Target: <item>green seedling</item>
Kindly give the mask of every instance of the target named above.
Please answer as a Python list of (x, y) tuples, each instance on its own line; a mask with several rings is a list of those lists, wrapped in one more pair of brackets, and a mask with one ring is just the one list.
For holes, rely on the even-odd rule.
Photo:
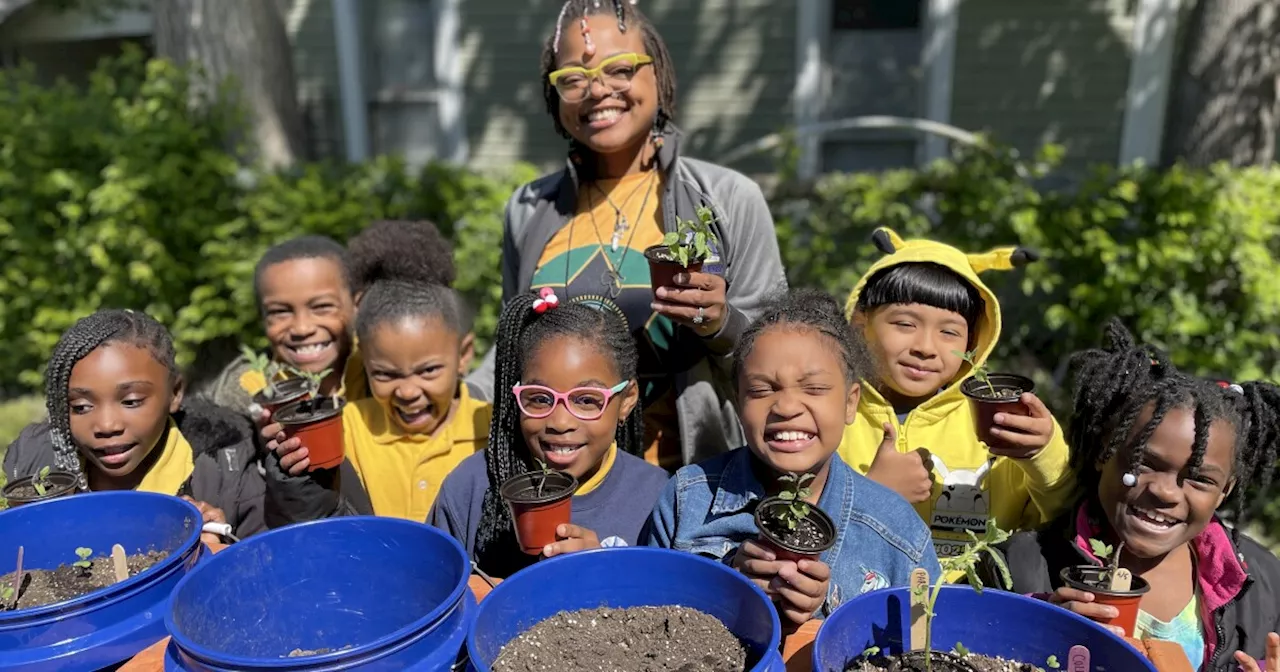
[(970, 652), (961, 642), (957, 642), (952, 649), (952, 653), (957, 656), (962, 658), (969, 656)]
[(89, 559), (94, 551), (90, 548), (86, 547), (79, 547), (74, 551), (79, 558), (78, 562), (73, 562), (73, 566), (81, 570), (81, 575), (88, 575), (89, 571), (92, 567), (92, 561)]
[(50, 472), (50, 466), (45, 466), (40, 469), (32, 480), (31, 485), (38, 495), (42, 497), (46, 495), (49, 484), (47, 479)]
[(953, 354), (960, 357), (971, 365), (973, 372), (973, 377), (977, 380), (987, 385), (992, 396), (998, 396), (993, 384), (991, 382), (989, 376), (989, 371), (985, 365), (977, 363), (977, 350), (966, 351), (968, 352), (953, 351)]
[(273, 384), (280, 371), (280, 366), (264, 353), (258, 352), (246, 345), (241, 345), (241, 351), (251, 370), (255, 371), (262, 375), (266, 383), (262, 393), (265, 398), (270, 399), (275, 398), (276, 391)]
[(795, 531), (799, 524), (810, 512), (810, 506), (805, 500), (812, 495), (809, 487), (815, 476), (809, 473), (802, 474), (788, 473), (779, 477), (779, 481), (782, 485), (782, 491), (778, 494), (778, 498), (789, 503), (785, 506), (777, 506), (769, 510), (769, 516), (777, 524), (789, 531)]
[(314, 394), (318, 394), (322, 381), (333, 372), (333, 369), (326, 369), (320, 372), (316, 373), (291, 368), (290, 371), (293, 375), (306, 379)]
[(14, 594), (14, 590), (12, 586), (7, 584), (0, 586), (0, 606), (6, 606), (11, 603)]
[(865, 660), (869, 660), (879, 655), (882, 647), (874, 646), (875, 645), (865, 648), (860, 657)]
[(1046, 660), (1046, 667), (1050, 669), (1060, 669), (1060, 664), (1056, 656), (1057, 655), (1050, 655)]
[(539, 473), (537, 487), (537, 496), (541, 497), (547, 479), (551, 476), (552, 470), (543, 460), (535, 458), (538, 468)]
[(683, 267), (687, 268), (691, 261), (704, 260), (710, 256), (711, 250), (710, 245), (719, 243), (718, 237), (712, 232), (711, 227), (715, 220), (712, 210), (706, 206), (696, 209), (697, 220), (678, 220), (677, 231), (666, 233), (662, 242), (672, 256)]
[(1090, 538), (1089, 543), (1092, 551), (1095, 556), (1107, 563), (1106, 568), (1101, 577), (1102, 583), (1100, 587), (1109, 587), (1112, 582), (1119, 567), (1119, 562), (1125, 543), (1121, 541), (1118, 547), (1114, 547), (1100, 540)]
[(977, 571), (979, 563), (984, 555), (990, 558), (998, 570), (1003, 588), (1007, 589), (1013, 585), (1009, 569), (994, 547), (1010, 538), (1010, 533), (1001, 530), (992, 522), (988, 522), (986, 533), (980, 539), (972, 531), (966, 530), (970, 540), (962, 554), (953, 557), (940, 559), (942, 572), (936, 579), (931, 591), (925, 596), (925, 586), (919, 586), (914, 589), (916, 598), (923, 598), (926, 623), (926, 633), (924, 639), (926, 670), (932, 670), (932, 650), (931, 646), (932, 622), (936, 615), (935, 606), (946, 576), (954, 572), (961, 572), (965, 574), (971, 587), (978, 593), (982, 593), (984, 585)]

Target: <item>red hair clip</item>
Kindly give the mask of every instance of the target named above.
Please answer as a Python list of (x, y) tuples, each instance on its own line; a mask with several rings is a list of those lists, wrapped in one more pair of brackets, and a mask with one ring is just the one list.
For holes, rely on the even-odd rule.
[(559, 300), (551, 287), (543, 287), (539, 292), (539, 298), (534, 301), (531, 308), (538, 314), (543, 314), (548, 310), (559, 306)]

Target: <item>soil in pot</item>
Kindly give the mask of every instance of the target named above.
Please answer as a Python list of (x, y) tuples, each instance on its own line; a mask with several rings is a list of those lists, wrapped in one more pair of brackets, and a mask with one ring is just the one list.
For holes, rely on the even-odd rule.
[(76, 476), (67, 472), (49, 472), (45, 478), (45, 494), (41, 495), (32, 484), (36, 477), (35, 476), (18, 479), (6, 485), (0, 493), (0, 497), (6, 500), (10, 507), (68, 495), (75, 491), (77, 480)]
[(545, 546), (557, 540), (555, 531), (558, 525), (571, 523), (571, 499), (579, 484), (573, 476), (554, 471), (545, 474), (539, 471), (521, 474), (510, 479), (501, 486), (500, 493), (511, 512), (517, 537), (523, 552), (530, 555), (539, 555)]
[(619, 608), (604, 607), (560, 613), (537, 624), (505, 645), (491, 667), (494, 672), (594, 672), (601, 670), (648, 672), (743, 672), (746, 668), (746, 648), (718, 619), (695, 609), (681, 606)]
[[(17, 610), (34, 608), (70, 600), (114, 584), (116, 580), (112, 561), (109, 556), (100, 556), (92, 559), (92, 566), (87, 570), (67, 564), (51, 570), (35, 569), (25, 570), (17, 604)], [(127, 556), (127, 565), (131, 578), (168, 557), (168, 552), (150, 551)], [(11, 571), (0, 579), (0, 586), (12, 586), (14, 577)], [(0, 611), (6, 607), (0, 604)]]
[(1030, 409), (1020, 401), (1020, 395), (1033, 392), (1036, 384), (1029, 378), (1015, 374), (993, 373), (988, 375), (989, 383), (972, 378), (965, 380), (961, 387), (961, 392), (973, 402), (978, 438), (989, 446), (997, 446), (1004, 447), (1006, 443), (992, 435), (991, 430), (995, 426), (994, 417), (997, 413), (1007, 413), (1017, 415), (1030, 415)]
[(291, 403), (311, 397), (312, 391), (310, 382), (302, 378), (291, 378), (270, 383), (270, 387), (274, 390), (274, 394), (269, 398), (263, 390), (254, 395), (251, 401), (274, 414), (281, 408)]
[(1118, 616), (1102, 623), (1122, 628), (1127, 636), (1133, 637), (1141, 599), (1150, 589), (1148, 582), (1141, 577), (1133, 576), (1129, 591), (1114, 591), (1109, 588), (1109, 578), (1103, 578), (1107, 568), (1089, 565), (1062, 568), (1059, 576), (1065, 584), (1072, 588), (1092, 593), (1096, 603), (1108, 605), (1117, 608)]
[[(971, 653), (962, 656), (936, 651), (932, 653), (932, 672), (1040, 672), (1041, 668), (1031, 664)], [(907, 653), (887, 656), (876, 656), (869, 659), (860, 659), (845, 667), (845, 672), (927, 672), (924, 652), (916, 651)]]
[(834, 544), (835, 538), (834, 523), (828, 515), (815, 506), (810, 505), (809, 514), (798, 522), (795, 529), (789, 529), (770, 513), (779, 508), (790, 506), (790, 501), (772, 498), (762, 502), (756, 509), (755, 520), (763, 541), (774, 549), (779, 558), (794, 561), (805, 558), (815, 558)]
[(659, 287), (671, 287), (675, 285), (674, 276), (682, 272), (700, 272), (703, 265), (703, 260), (691, 260), (688, 267), (681, 266), (679, 262), (665, 245), (656, 245), (646, 249), (644, 253), (649, 263), (651, 283), (651, 287), (656, 292)]
[(282, 407), (275, 419), (282, 425), (287, 438), (299, 437), (302, 445), (307, 448), (310, 461), (309, 471), (340, 466), (344, 458), (343, 443), (344, 437), (342, 419), (345, 398), (320, 397), (316, 399), (305, 399)]

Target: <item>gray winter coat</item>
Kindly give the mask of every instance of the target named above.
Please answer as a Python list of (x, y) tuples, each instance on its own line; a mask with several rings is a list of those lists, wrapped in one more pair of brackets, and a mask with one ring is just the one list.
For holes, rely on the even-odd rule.
[[(690, 370), (673, 372), (677, 391), (677, 409), (684, 464), (692, 464), (746, 443), (732, 401), (735, 397), (730, 371), (731, 352), (746, 328), (759, 313), (768, 297), (787, 288), (769, 206), (757, 184), (736, 171), (703, 161), (680, 156), (681, 133), (672, 126), (656, 159), (665, 176), (661, 202), (665, 230), (674, 231), (679, 220), (695, 220), (698, 207), (711, 207), (715, 217), (713, 228), (720, 241), (720, 264), (705, 267), (707, 272), (719, 272), (727, 280), (727, 315), (718, 334), (698, 339), (690, 329), (681, 329), (693, 347), (705, 348), (705, 355)], [(576, 210), (581, 167), (568, 162), (565, 169), (524, 185), (513, 194), (506, 208), (502, 256), (503, 301), (529, 290), (542, 251), (555, 234), (571, 220)], [(492, 400), (494, 353), (491, 348), (480, 367), (468, 377), (468, 382), (486, 392), (481, 398)]]

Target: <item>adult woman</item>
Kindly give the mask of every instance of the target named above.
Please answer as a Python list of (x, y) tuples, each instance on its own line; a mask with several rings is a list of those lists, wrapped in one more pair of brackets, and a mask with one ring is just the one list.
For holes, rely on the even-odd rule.
[[(732, 406), (727, 356), (766, 298), (786, 285), (770, 213), (758, 185), (728, 168), (679, 156), (681, 134), (674, 124), (675, 74), (666, 47), (650, 21), (627, 0), (568, 0), (561, 10), (555, 33), (547, 42), (541, 59), (545, 100), (557, 131), (572, 141), (566, 168), (520, 187), (508, 202), (503, 245), (503, 300), (529, 290), (550, 287), (563, 297), (601, 295), (621, 307), (639, 343), (647, 459), (670, 470), (742, 444), (741, 430)], [(675, 285), (652, 293), (644, 248), (656, 244), (682, 220), (692, 220), (700, 206), (712, 209), (720, 244), (703, 272), (679, 274)], [(492, 356), (470, 379), (484, 389), (492, 389)]]

